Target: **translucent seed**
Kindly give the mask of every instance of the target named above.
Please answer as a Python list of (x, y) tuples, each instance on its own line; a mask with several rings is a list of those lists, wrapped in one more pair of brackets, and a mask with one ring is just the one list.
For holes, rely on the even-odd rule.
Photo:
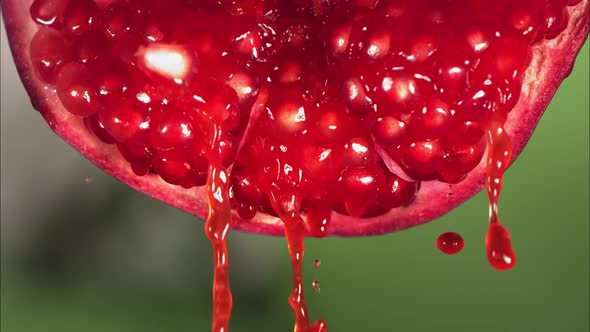
[(61, 25), (62, 16), (65, 6), (68, 4), (69, 0), (35, 0), (33, 4), (31, 5), (30, 10), (31, 17), (39, 24), (52, 27), (58, 30)]
[(305, 220), (306, 224), (308, 230), (311, 235), (317, 238), (322, 238), (328, 235), (331, 219), (331, 210), (328, 206), (323, 208), (312, 208), (308, 209)]
[(63, 28), (66, 33), (73, 35), (80, 35), (89, 31), (96, 22), (97, 9), (93, 1), (89, 0), (77, 0), (70, 2), (64, 11)]
[(125, 37), (131, 32), (133, 23), (132, 14), (130, 9), (118, 3), (112, 3), (106, 10), (104, 14), (102, 19), (103, 25), (103, 30), (105, 35), (108, 39), (113, 40), (120, 39)]
[(88, 116), (94, 114), (100, 109), (101, 105), (98, 99), (98, 94), (94, 82), (91, 81), (90, 71), (82, 64), (71, 63), (64, 66), (60, 69), (58, 76), (58, 81), (56, 89), (60, 100), (66, 109), (71, 113), (78, 116)]
[(33, 36), (30, 46), (30, 53), (33, 66), (40, 80), (46, 83), (53, 84), (56, 80), (59, 69), (65, 64), (73, 60), (73, 56), (71, 46), (58, 32), (50, 28), (43, 27)]
[(125, 142), (137, 138), (141, 132), (149, 129), (149, 125), (146, 112), (140, 109), (128, 101), (122, 100), (117, 105), (109, 105), (101, 109), (99, 113), (99, 121), (103, 124), (106, 131), (119, 142)]
[(373, 122), (372, 133), (376, 143), (388, 147), (394, 147), (402, 143), (406, 136), (408, 132), (407, 125), (403, 121), (399, 120), (394, 117), (390, 116), (385, 116), (379, 118)]

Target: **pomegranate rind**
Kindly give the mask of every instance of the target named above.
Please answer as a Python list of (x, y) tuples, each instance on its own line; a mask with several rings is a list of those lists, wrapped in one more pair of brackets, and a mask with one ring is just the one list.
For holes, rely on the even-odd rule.
[[(28, 55), (29, 44), (38, 27), (29, 16), (29, 8), (33, 0), (6, 0), (1, 3), (3, 15), (12, 53), (21, 79), (33, 103), (34, 108), (38, 110), (55, 133), (97, 166), (117, 179), (139, 191), (177, 208), (202, 218), (206, 218), (208, 211), (205, 187), (186, 189), (166, 183), (157, 175), (136, 176), (114, 145), (106, 145), (84, 127), (83, 119), (72, 115), (63, 108), (54, 90), (47, 87), (37, 79)], [(546, 40), (533, 46), (533, 58), (525, 77), (519, 101), (509, 115), (505, 127), (513, 139), (514, 148), (513, 161), (520, 154), (553, 96), (563, 80), (570, 74), (575, 58), (587, 37), (589, 28), (589, 0), (584, 0), (577, 5), (568, 8), (570, 16), (568, 27), (556, 39)], [(447, 200), (448, 185), (437, 181), (423, 182), (420, 190), (414, 201), (409, 206), (392, 209), (389, 213), (377, 217), (360, 219), (333, 213), (330, 235), (350, 237), (383, 234), (402, 230), (431, 221), (447, 213), (483, 189), (486, 157), (482, 161), (461, 183), (453, 185), (453, 200)], [(253, 220), (243, 221), (234, 210), (233, 215), (233, 228), (247, 232), (283, 236), (283, 225), (280, 219), (259, 212)]]

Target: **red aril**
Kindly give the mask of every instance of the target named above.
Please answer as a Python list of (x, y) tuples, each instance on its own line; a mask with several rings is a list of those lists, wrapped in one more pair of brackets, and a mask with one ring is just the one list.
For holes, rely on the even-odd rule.
[[(287, 237), (293, 265), (294, 291), (290, 303), (297, 312), (296, 331), (325, 330), (325, 322), (309, 323), (300, 276), (304, 234), (358, 236), (397, 231), (432, 220), (474, 195), (486, 184), (490, 205), (490, 229), (486, 240), (489, 262), (497, 269), (510, 269), (515, 260), (507, 231), (499, 223), (497, 207), (505, 171), (524, 146), (551, 97), (568, 72), (588, 32), (588, 1), (529, 0), (520, 2), (467, 0), (449, 2), (380, 0), (338, 1), (262, 1), (106, 0), (96, 1), (6, 0), (2, 4), (12, 49), (22, 78), (34, 104), (55, 131), (97, 165), (136, 189), (201, 217), (209, 215), (206, 228), (216, 253), (214, 330), (226, 330), (231, 307), (225, 241), (229, 228)], [(448, 184), (453, 184), (453, 200), (448, 199)]]

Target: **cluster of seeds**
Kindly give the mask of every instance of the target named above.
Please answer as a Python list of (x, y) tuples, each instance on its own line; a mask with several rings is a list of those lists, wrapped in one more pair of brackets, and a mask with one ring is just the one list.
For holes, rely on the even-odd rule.
[[(455, 0), (337, 0), (327, 1), (291, 0), (36, 0), (31, 7), (31, 16), (42, 26), (31, 42), (31, 59), (40, 79), (54, 88), (67, 111), (83, 118), (87, 127), (106, 143), (115, 144), (138, 176), (156, 172), (165, 181), (188, 188), (205, 184), (209, 158), (219, 158), (231, 171), (233, 205), (244, 219), (253, 218), (257, 211), (281, 215), (285, 213), (307, 213), (309, 231), (318, 236), (326, 233), (332, 211), (357, 217), (379, 216), (396, 207), (410, 204), (420, 187), (420, 181), (459, 182), (479, 164), (486, 150), (486, 130), (502, 123), (519, 98), (524, 73), (530, 61), (533, 44), (556, 37), (568, 23), (566, 7), (581, 0)], [(166, 76), (151, 66), (146, 54), (176, 54), (167, 60), (174, 65)], [(256, 99), (264, 93), (265, 104), (259, 117), (253, 120), (248, 137), (244, 137)], [(213, 134), (221, 131), (218, 148), (212, 149)]]

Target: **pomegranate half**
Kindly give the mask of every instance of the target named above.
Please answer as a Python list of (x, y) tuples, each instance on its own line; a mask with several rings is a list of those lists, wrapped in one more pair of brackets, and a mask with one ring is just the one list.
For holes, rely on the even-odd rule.
[[(217, 20), (227, 20), (235, 18), (236, 25), (241, 27), (242, 17), (250, 17), (258, 23), (252, 28), (248, 22), (242, 24), (247, 27), (239, 37), (230, 36), (233, 46), (230, 56), (236, 58), (248, 56), (251, 58), (227, 62), (228, 69), (223, 67), (223, 62), (212, 62), (216, 71), (229, 71), (236, 70), (236, 64), (249, 63), (237, 69), (268, 70), (263, 74), (272, 77), (266, 86), (262, 83), (257, 86), (255, 100), (249, 100), (245, 113), (250, 119), (237, 119), (242, 131), (232, 148), (237, 149), (237, 144), (242, 148), (229, 156), (238, 155), (238, 160), (242, 159), (242, 167), (251, 161), (248, 157), (256, 159), (262, 156), (261, 152), (248, 154), (247, 140), (251, 137), (260, 137), (260, 122), (268, 120), (266, 114), (288, 123), (278, 131), (263, 133), (274, 138), (283, 135), (297, 137), (297, 127), (292, 125), (297, 118), (297, 107), (290, 109), (291, 104), (281, 102), (290, 99), (289, 88), (277, 87), (278, 85), (302, 81), (309, 94), (306, 98), (317, 100), (314, 94), (323, 95), (322, 106), (317, 109), (325, 114), (331, 115), (328, 109), (332, 100), (338, 101), (335, 109), (344, 106), (353, 119), (360, 118), (354, 113), (357, 106), (364, 107), (362, 98), (372, 99), (371, 111), (391, 105), (404, 106), (403, 100), (407, 94), (413, 94), (415, 89), (420, 89), (424, 79), (428, 82), (429, 78), (408, 75), (404, 70), (375, 78), (367, 78), (369, 72), (379, 72), (388, 60), (390, 68), (394, 68), (395, 56), (404, 57), (404, 62), (415, 63), (428, 60), (433, 54), (441, 53), (434, 64), (437, 75), (447, 70), (447, 76), (437, 78), (438, 90), (431, 95), (440, 94), (449, 99), (437, 100), (427, 103), (419, 99), (415, 107), (422, 111), (396, 113), (395, 117), (380, 116), (371, 116), (372, 122), (371, 126), (358, 124), (359, 128), (369, 128), (371, 135), (346, 137), (345, 147), (353, 148), (353, 155), (347, 160), (346, 151), (342, 152), (339, 160), (346, 159), (346, 166), (374, 158), (383, 171), (395, 173), (399, 181), (419, 180), (420, 184), (415, 197), (411, 197), (401, 206), (391, 208), (375, 207), (371, 201), (378, 199), (372, 194), (376, 191), (369, 185), (360, 189), (358, 179), (367, 179), (370, 174), (363, 168), (348, 167), (354, 171), (340, 174), (338, 191), (357, 190), (360, 194), (349, 199), (345, 197), (338, 202), (332, 202), (332, 209), (328, 209), (330, 224), (327, 231), (329, 235), (348, 236), (358, 236), (387, 233), (400, 230), (430, 221), (446, 213), (478, 192), (484, 187), (486, 170), (486, 157), (481, 157), (485, 148), (481, 149), (472, 145), (476, 155), (466, 170), (456, 171), (456, 164), (452, 164), (448, 171), (433, 175), (420, 169), (420, 165), (413, 167), (412, 153), (416, 153), (419, 159), (424, 157), (423, 150), (433, 150), (430, 138), (426, 137), (425, 144), (420, 145), (420, 138), (423, 133), (437, 131), (439, 127), (455, 110), (449, 109), (460, 107), (460, 102), (449, 106), (450, 95), (454, 93), (454, 74), (461, 75), (466, 73), (454, 67), (453, 60), (471, 56), (460, 53), (466, 50), (473, 53), (474, 59), (468, 61), (477, 62), (492, 61), (494, 57), (502, 57), (503, 52), (507, 50), (517, 52), (519, 47), (525, 49), (523, 58), (531, 56), (522, 63), (529, 63), (523, 73), (514, 74), (520, 78), (513, 80), (512, 94), (502, 97), (510, 99), (507, 104), (516, 102), (509, 110), (504, 126), (512, 141), (513, 147), (512, 161), (522, 150), (560, 83), (570, 72), (576, 55), (586, 38), (588, 31), (588, 1), (556, 1), (550, 5), (561, 6), (544, 22), (530, 22), (536, 18), (520, 8), (511, 7), (507, 15), (501, 17), (507, 21), (501, 24), (511, 24), (511, 32), (496, 33), (496, 38), (501, 41), (494, 44), (488, 44), (488, 38), (493, 38), (485, 28), (490, 28), (485, 26), (475, 28), (445, 20), (444, 9), (433, 2), (424, 1), (417, 5), (422, 12), (418, 12), (421, 19), (429, 22), (430, 26), (423, 31), (403, 30), (398, 34), (391, 34), (373, 25), (370, 33), (363, 33), (363, 25), (373, 19), (376, 12), (383, 10), (389, 18), (396, 19), (408, 13), (418, 15), (410, 2), (400, 1), (334, 1), (325, 3), (313, 1), (312, 6), (305, 1), (295, 1), (294, 12), (299, 14), (304, 12), (307, 16), (299, 21), (292, 15), (282, 13), (291, 10), (280, 1), (220, 1), (226, 5), (224, 13), (219, 13), (217, 9), (200, 8), (194, 15), (201, 17), (209, 15), (217, 15)], [(89, 107), (76, 111), (76, 101), (59, 95), (59, 83), (51, 85), (46, 83), (50, 78), (44, 76), (52, 73), (39, 73), (39, 65), (35, 63), (35, 53), (51, 52), (46, 49), (54, 47), (53, 52), (59, 52), (63, 40), (50, 35), (44, 36), (38, 32), (42, 25), (51, 26), (59, 23), (66, 36), (65, 42), (79, 42), (80, 29), (103, 29), (107, 35), (107, 42), (110, 43), (122, 32), (115, 29), (122, 29), (119, 19), (125, 16), (111, 7), (118, 2), (124, 3), (136, 9), (149, 10), (149, 6), (157, 6), (158, 1), (146, 1), (142, 7), (137, 1), (95, 1), (102, 10), (110, 10), (112, 21), (107, 25), (105, 17), (96, 18), (89, 28), (84, 25), (86, 2), (81, 1), (79, 6), (68, 6), (73, 13), (68, 22), (43, 22), (43, 8), (38, 9), (37, 21), (32, 20), (30, 7), (33, 1), (7, 0), (2, 2), (2, 8), (11, 48), (22, 80), (31, 98), (33, 105), (43, 116), (54, 131), (77, 150), (103, 170), (132, 187), (155, 198), (202, 218), (208, 214), (207, 194), (204, 186), (188, 185), (178, 185), (181, 181), (175, 181), (173, 176), (164, 180), (165, 169), (171, 164), (164, 164), (168, 159), (151, 160), (151, 164), (142, 171), (129, 166), (140, 167), (127, 161), (115, 144), (106, 144), (105, 141), (113, 137), (117, 140), (124, 140), (129, 133), (111, 124), (108, 133), (110, 138), (99, 138), (95, 131), (88, 129), (88, 118), (92, 114), (112, 113), (118, 110), (97, 111)], [(157, 17), (152, 12), (148, 17), (153, 18), (158, 25), (142, 25), (143, 33), (147, 39), (134, 44), (131, 51), (120, 45), (114, 46), (108, 51), (119, 50), (121, 57), (128, 57), (141, 75), (146, 76), (161, 86), (172, 86), (172, 89), (179, 89), (169, 79), (174, 76), (185, 75), (173, 67), (171, 73), (160, 67), (150, 68), (145, 56), (148, 51), (150, 55), (157, 54), (160, 39), (166, 42), (166, 37), (159, 34), (167, 33), (183, 38), (190, 38), (177, 31), (188, 26), (196, 32), (205, 28), (193, 25), (182, 20), (175, 22), (169, 17)], [(284, 235), (283, 224), (268, 204), (253, 211), (232, 211), (233, 228), (251, 232), (275, 235)], [(399, 124), (409, 123), (416, 133), (417, 137), (407, 148), (406, 154), (401, 156), (384, 148), (378, 142), (396, 141), (399, 133)], [(297, 47), (297, 38), (312, 39), (310, 50), (296, 55), (306, 57), (301, 61), (294, 61), (279, 50), (271, 52), (265, 49), (263, 43), (289, 44), (290, 50)], [(216, 47), (217, 40), (199, 40), (192, 38), (193, 48), (182, 46), (180, 53), (187, 51), (196, 53), (186, 70), (190, 71), (208, 61), (202, 53), (206, 47)], [(317, 87), (322, 78), (324, 62), (320, 57), (319, 51), (313, 49), (318, 43), (331, 52), (328, 56), (336, 68), (345, 74), (340, 77), (333, 70), (328, 76), (329, 83), (323, 86)], [(244, 109), (239, 89), (245, 85), (235, 71), (225, 83), (237, 91), (228, 91), (221, 88), (214, 90), (214, 94), (221, 95), (226, 94), (238, 101), (233, 103)], [(456, 36), (435, 36), (431, 33), (437, 25), (444, 26), (449, 24), (465, 34), (467, 42), (459, 45)], [(378, 102), (378, 95), (369, 95), (372, 91), (359, 91), (375, 82), (379, 82), (373, 85), (392, 92), (389, 101)], [(495, 66), (497, 76), (518, 66), (510, 61), (517, 62), (521, 60), (514, 57)], [(269, 22), (276, 23), (276, 26), (263, 26), (267, 29), (283, 29), (288, 32), (279, 37), (279, 32), (273, 31), (272, 41), (265, 40), (266, 35), (257, 29)], [(68, 75), (81, 76), (79, 67), (71, 66), (70, 71), (62, 68), (60, 74), (61, 80), (68, 80)], [(324, 161), (322, 151), (310, 146), (303, 156), (320, 155), (315, 160)], [(309, 218), (323, 219), (326, 211), (319, 209), (308, 209)], [(305, 166), (311, 173), (320, 177), (312, 168), (323, 168), (324, 164), (315, 165), (313, 158), (304, 162)], [(280, 70), (260, 69), (265, 66), (249, 64), (275, 61)], [(394, 27), (401, 29), (416, 26), (411, 20), (399, 19), (403, 21)], [(327, 121), (326, 128), (330, 128), (330, 121), (342, 120), (328, 116), (316, 121)], [(476, 79), (477, 71), (471, 71), (468, 82), (478, 79), (485, 81), (485, 77)], [(377, 154), (370, 156), (362, 154), (368, 145)], [(36, 1), (40, 4), (51, 4), (68, 3), (68, 1)], [(262, 11), (266, 6), (279, 6), (278, 10)], [(446, 199), (452, 182), (453, 200)], [(481, 1), (464, 1), (465, 4), (476, 6)], [(531, 39), (530, 49), (520, 41)], [(251, 53), (268, 52), (264, 61), (259, 60), (263, 55)], [(291, 139), (287, 138), (287, 143), (296, 144), (299, 138)], [(214, 32), (210, 35), (219, 38), (223, 37), (223, 33)], [(355, 210), (354, 205), (363, 200), (368, 200)], [(305, 29), (324, 29), (324, 31), (310, 32)], [(165, 145), (170, 143), (164, 139), (157, 144)], [(35, 35), (41, 44), (35, 48)], [(354, 71), (357, 67), (363, 71), (362, 75)], [(119, 103), (116, 107), (125, 108), (125, 103)], [(367, 211), (367, 206), (372, 205), (374, 211)], [(191, 2), (176, 1), (186, 6)], [(88, 46), (77, 44), (78, 50)], [(512, 38), (510, 34), (518, 35), (520, 39)], [(236, 157), (232, 157), (228, 165), (231, 165)], [(349, 57), (338, 57), (341, 52)], [(278, 23), (281, 19), (291, 23)], [(148, 173), (141, 177), (135, 173)], [(346, 183), (346, 175), (352, 180)], [(234, 163), (234, 171), (238, 173), (237, 167)], [(301, 144), (310, 143), (303, 139)], [(296, 8), (306, 8), (301, 12)], [(82, 23), (75, 20), (81, 17)], [(364, 58), (358, 54), (364, 52)], [(103, 121), (109, 116), (103, 115)], [(254, 213), (246, 218), (242, 216)], [(128, 123), (134, 119), (127, 118)], [(170, 11), (163, 11), (169, 15)], [(101, 28), (94, 27), (101, 24)], [(473, 48), (467, 49), (470, 44)], [(357, 126), (354, 122), (351, 127)], [(137, 55), (142, 52), (144, 56)], [(315, 70), (318, 75), (313, 75)]]

